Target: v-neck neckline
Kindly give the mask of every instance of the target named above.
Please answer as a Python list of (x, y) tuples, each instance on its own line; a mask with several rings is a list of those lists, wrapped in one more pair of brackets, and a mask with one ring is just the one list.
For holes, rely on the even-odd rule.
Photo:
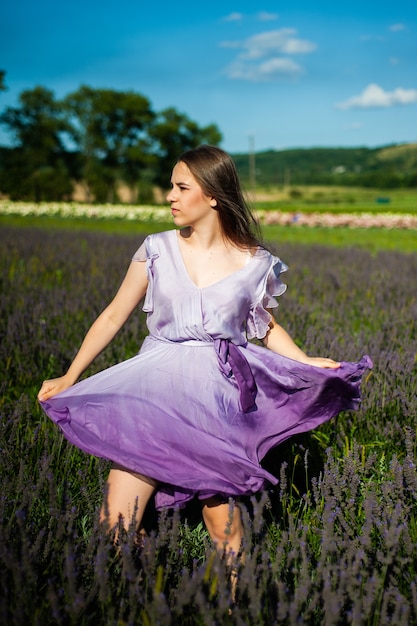
[(182, 252), (180, 247), (179, 236), (179, 230), (172, 230), (173, 236), (175, 239), (176, 251), (179, 258), (180, 262), (183, 272), (187, 279), (190, 284), (197, 290), (202, 291), (208, 289), (217, 285), (243, 271), (251, 265), (258, 252), (259, 248), (258, 248), (253, 255), (251, 253), (247, 263), (240, 268), (221, 278), (207, 285), (201, 287), (197, 285), (191, 277), (187, 269)]

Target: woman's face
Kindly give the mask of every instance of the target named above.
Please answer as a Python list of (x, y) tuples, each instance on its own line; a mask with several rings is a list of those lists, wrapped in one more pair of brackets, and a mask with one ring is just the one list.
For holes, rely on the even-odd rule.
[(214, 218), (217, 222), (218, 215), (215, 209), (217, 203), (214, 197), (205, 195), (201, 187), (185, 163), (180, 162), (175, 165), (172, 173), (171, 182), (172, 188), (167, 196), (167, 200), (170, 204), (174, 222), (178, 226), (190, 226), (194, 227), (200, 224), (209, 224)]

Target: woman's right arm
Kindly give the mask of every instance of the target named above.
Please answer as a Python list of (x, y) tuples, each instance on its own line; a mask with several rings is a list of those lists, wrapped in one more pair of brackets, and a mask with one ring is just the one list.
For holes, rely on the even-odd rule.
[(38, 395), (39, 401), (44, 401), (74, 384), (79, 377), (98, 355), (111, 341), (123, 325), (144, 296), (148, 285), (145, 262), (132, 261), (124, 279), (115, 297), (94, 322), (87, 333), (78, 352), (65, 375), (59, 378), (44, 381)]

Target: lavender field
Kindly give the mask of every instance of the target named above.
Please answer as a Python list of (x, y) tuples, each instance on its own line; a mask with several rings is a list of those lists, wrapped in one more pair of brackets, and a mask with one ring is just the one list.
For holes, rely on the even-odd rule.
[[(35, 397), (43, 379), (63, 373), (89, 325), (114, 293), (141, 238), (136, 236), (3, 227), (0, 231), (0, 379), (1, 391), (0, 418), (1, 478), (0, 519), (0, 623), (10, 625), (163, 625), (342, 625), (417, 624), (417, 475), (416, 470), (417, 384), (417, 253), (381, 252), (372, 255), (363, 249), (274, 243), (276, 251), (291, 268), (285, 277), (289, 289), (281, 299), (277, 318), (308, 352), (350, 361), (368, 353), (375, 363), (363, 386), (361, 410), (342, 414), (335, 420), (272, 451), (263, 463), (281, 479), (278, 486), (245, 501), (245, 563), (240, 565), (236, 601), (232, 601), (228, 568), (212, 547), (202, 525), (196, 503), (179, 512), (156, 515), (151, 506), (146, 521), (147, 539), (137, 547), (133, 530), (124, 536), (118, 553), (96, 520), (109, 463), (89, 457), (68, 444), (40, 410)], [(146, 331), (144, 314), (139, 310), (85, 375), (136, 354)]]

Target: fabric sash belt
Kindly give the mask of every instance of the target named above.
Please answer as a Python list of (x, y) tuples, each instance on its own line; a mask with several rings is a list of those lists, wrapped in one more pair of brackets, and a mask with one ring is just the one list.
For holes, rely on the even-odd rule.
[(250, 366), (247, 360), (237, 346), (227, 339), (216, 339), (214, 342), (215, 349), (217, 354), (221, 370), (227, 377), (234, 376), (238, 386), (240, 394), (240, 403), (243, 412), (248, 412), (255, 407), (255, 403), (257, 391), (256, 383)]
[(167, 343), (174, 343), (178, 345), (202, 347), (214, 346), (217, 356), (220, 369), (225, 376), (229, 378), (233, 375), (236, 381), (239, 391), (239, 396), (241, 408), (244, 413), (248, 412), (256, 407), (255, 403), (257, 392), (257, 386), (250, 366), (246, 358), (239, 348), (228, 339), (217, 339), (210, 341), (192, 339), (183, 341), (177, 343), (165, 338), (149, 334), (145, 341), (155, 340)]

